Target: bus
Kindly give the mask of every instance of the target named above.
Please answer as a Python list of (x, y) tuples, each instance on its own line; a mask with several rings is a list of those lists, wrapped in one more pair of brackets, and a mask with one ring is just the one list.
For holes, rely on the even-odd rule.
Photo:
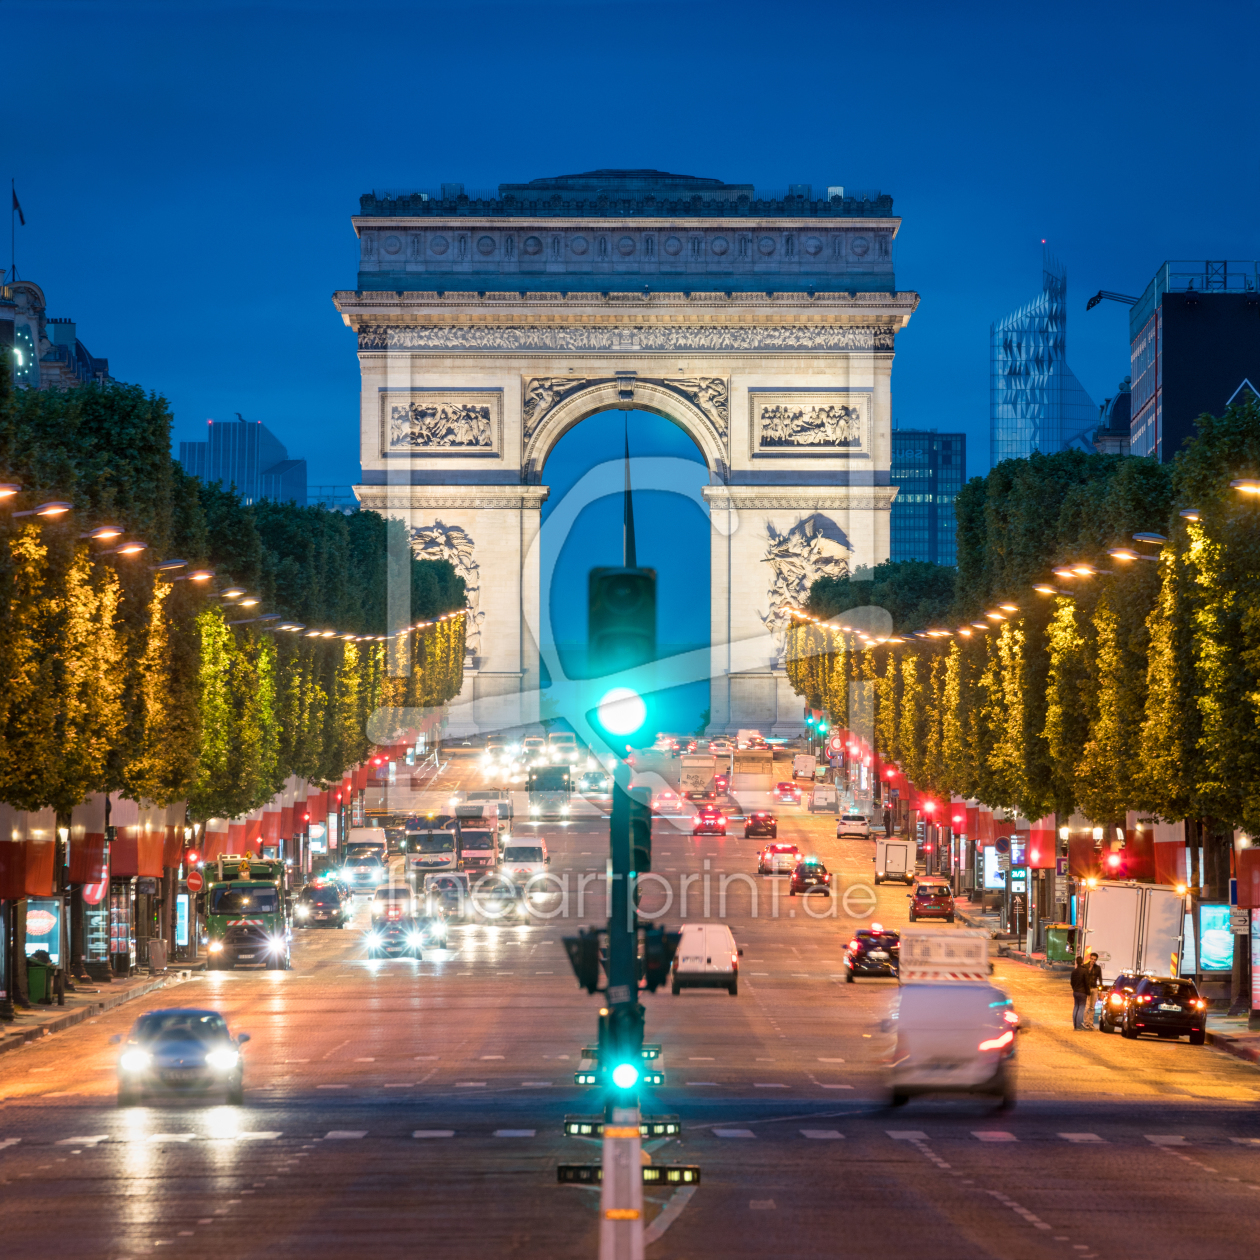
[(567, 763), (559, 765), (534, 767), (530, 770), (528, 780), (529, 815), (531, 820), (553, 819), (568, 820), (570, 813), (570, 799), (572, 791), (572, 768)]

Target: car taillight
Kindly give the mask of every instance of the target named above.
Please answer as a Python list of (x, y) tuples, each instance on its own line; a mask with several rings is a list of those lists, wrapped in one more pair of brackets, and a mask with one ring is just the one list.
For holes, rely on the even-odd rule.
[(1109, 1004), (1113, 1006), (1122, 1006), (1124, 1000), (1122, 995), (1113, 993), (1109, 999)]
[(1019, 1017), (1017, 1013), (1013, 1011), (1005, 1011), (1003, 1017), (1006, 1022), (1017, 1026), (1019, 1022)]
[(1150, 995), (1143, 995), (1138, 998), (1139, 1003), (1149, 1003), (1152, 999)]
[(1197, 1009), (1205, 1009), (1206, 1005), (1206, 1001), (1203, 999), (1195, 999), (1193, 1002), (1193, 1006)]
[(999, 1050), (1012, 1043), (1014, 1039), (1014, 1035), (1013, 1031), (1008, 1029), (998, 1037), (980, 1042), (978, 1047), (980, 1051)]

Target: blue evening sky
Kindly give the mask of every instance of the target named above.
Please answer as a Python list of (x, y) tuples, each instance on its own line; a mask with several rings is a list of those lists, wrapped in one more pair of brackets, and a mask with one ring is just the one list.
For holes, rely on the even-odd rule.
[[(896, 422), (967, 433), (969, 473), (987, 468), (988, 325), (1038, 293), (1043, 238), (1069, 269), (1069, 362), (1097, 402), (1128, 372), (1127, 309), (1107, 302), (1086, 314), (1084, 300), (1100, 287), (1139, 295), (1164, 258), (1256, 258), (1260, 175), (1252, 58), (1260, 28), (1255, 2), (991, 3), (658, 3), (412, 3), (278, 0), (251, 4), (209, 0), (4, 0), (7, 120), (3, 150), (29, 222), (18, 230), (18, 271), (46, 288), (50, 313), (76, 318), (82, 340), (122, 380), (140, 382), (171, 399), (179, 437), (199, 437), (207, 417), (263, 419), (310, 468), (311, 483), (351, 484), (357, 477), (357, 370), (353, 339), (329, 303), (333, 289), (354, 287), (358, 251), (349, 221), (364, 190), (460, 181), (471, 189), (606, 166), (650, 167), (778, 188), (800, 181), (890, 192), (903, 223), (896, 247), (898, 287), (921, 293), (921, 307), (899, 339), (892, 394)], [(557, 449), (549, 475), (563, 482), (619, 451), (584, 431)], [(682, 639), (705, 635), (703, 614), (684, 599), (671, 608)]]

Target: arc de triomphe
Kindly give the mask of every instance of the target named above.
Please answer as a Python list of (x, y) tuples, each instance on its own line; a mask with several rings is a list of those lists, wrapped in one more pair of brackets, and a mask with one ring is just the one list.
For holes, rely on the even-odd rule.
[(362, 505), (406, 520), (417, 553), (449, 558), (467, 581), (472, 609), (464, 727), (525, 723), (537, 718), (540, 515), (548, 455), (564, 432), (592, 414), (621, 407), (658, 413), (686, 430), (704, 456), (711, 523), (711, 731), (748, 726), (788, 733), (802, 728), (801, 705), (782, 673), (782, 605), (802, 602), (816, 576), (881, 563), (889, 554), (890, 379), (895, 335), (909, 320), (919, 296), (896, 290), (891, 245), (899, 227), (890, 197), (791, 186), (786, 194), (652, 171), (602, 171), (499, 187), (497, 194), (466, 194), (459, 184), (431, 192), (366, 194), (353, 224), (361, 244), (358, 288), (334, 294), (335, 306), (359, 338), (362, 484), (354, 488)]

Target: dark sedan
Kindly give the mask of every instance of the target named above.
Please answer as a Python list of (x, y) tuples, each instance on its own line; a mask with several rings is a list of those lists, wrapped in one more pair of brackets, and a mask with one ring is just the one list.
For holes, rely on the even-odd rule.
[(1133, 992), (1128, 996), (1120, 1027), (1122, 1036), (1132, 1040), (1143, 1034), (1153, 1034), (1165, 1038), (1177, 1038), (1186, 1035), (1192, 1045), (1204, 1045), (1206, 1029), (1206, 1000), (1200, 997), (1194, 982), (1170, 977), (1144, 976), (1138, 982)]
[(295, 909), (296, 923), (301, 927), (346, 927), (352, 913), (351, 897), (332, 881), (322, 881), (305, 886), (299, 895)]
[(744, 831), (744, 838), (759, 836), (777, 838), (777, 818), (773, 812), (766, 810), (754, 810), (746, 816)]
[(710, 804), (701, 805), (694, 819), (692, 835), (711, 834), (726, 836), (727, 832), (727, 820), (720, 808), (715, 804)]
[(1113, 1033), (1118, 1031), (1128, 997), (1132, 993), (1143, 976), (1141, 972), (1121, 972), (1109, 987), (1103, 990), (1101, 996), (1101, 1008), (1098, 1018), (1098, 1028), (1101, 1033)]
[(806, 859), (797, 864), (792, 873), (790, 882), (789, 895), (806, 894), (813, 892), (821, 892), (827, 895), (831, 894), (832, 875), (827, 870), (825, 865), (815, 859)]
[(847, 948), (844, 960), (846, 983), (853, 983), (858, 975), (897, 977), (899, 965), (899, 933), (876, 928), (858, 930)]
[(243, 1103), (243, 1065), (239, 1047), (249, 1040), (248, 1033), (232, 1037), (222, 1016), (215, 1011), (185, 1008), (172, 1008), (147, 1012), (138, 1018), (126, 1037), (114, 1036), (109, 1040), (122, 1046), (117, 1062), (118, 1106), (133, 1106), (152, 1094), (185, 1097), (224, 1096), (229, 1104)]

